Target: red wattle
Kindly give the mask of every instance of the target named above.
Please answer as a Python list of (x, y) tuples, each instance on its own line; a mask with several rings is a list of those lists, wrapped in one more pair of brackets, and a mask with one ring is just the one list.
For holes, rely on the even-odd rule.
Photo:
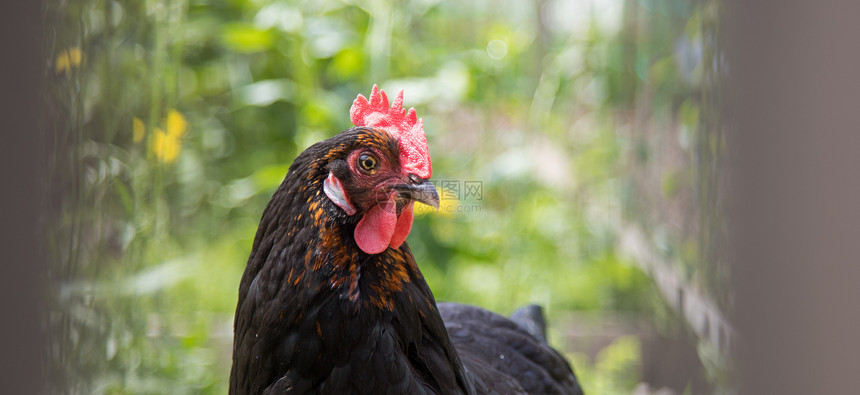
[(393, 200), (389, 200), (374, 207), (365, 214), (356, 226), (354, 237), (359, 248), (367, 254), (379, 254), (389, 247), (399, 248), (406, 239), (411, 230), (414, 217), (414, 202), (410, 202), (404, 209), (399, 217), (396, 214), (396, 208)]
[(405, 241), (411, 230), (412, 224), (413, 224), (414, 214), (413, 210), (414, 202), (409, 202), (402, 212), (398, 219), (397, 218), (395, 229), (390, 242), (389, 246), (396, 249)]
[(397, 220), (395, 203), (391, 200), (388, 200), (379, 204), (368, 211), (358, 223), (354, 232), (354, 238), (359, 248), (366, 253), (371, 254), (377, 254), (382, 252), (387, 249), (395, 232), (397, 225)]

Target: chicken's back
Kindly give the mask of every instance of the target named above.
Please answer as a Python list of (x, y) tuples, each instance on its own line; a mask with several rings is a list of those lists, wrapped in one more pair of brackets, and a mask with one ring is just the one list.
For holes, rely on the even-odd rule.
[(476, 390), (480, 393), (510, 393), (511, 388), (520, 387), (521, 393), (534, 394), (582, 394), (574, 373), (565, 358), (543, 341), (526, 331), (522, 326), (503, 316), (477, 307), (450, 303), (439, 303), (438, 308), (450, 337), (464, 365), (475, 380)]

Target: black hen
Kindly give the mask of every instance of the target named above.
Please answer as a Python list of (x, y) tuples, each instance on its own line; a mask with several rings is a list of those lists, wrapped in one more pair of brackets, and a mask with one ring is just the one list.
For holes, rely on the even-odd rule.
[(307, 148), (292, 164), (285, 179), (265, 209), (241, 283), (234, 325), (235, 334), (230, 394), (545, 394), (582, 394), (575, 376), (565, 359), (542, 340), (542, 318), (515, 321), (476, 307), (436, 303), (405, 241), (411, 227), (413, 201), (439, 205), (435, 188), (427, 181), (431, 172), (422, 126), (412, 110), (404, 117), (400, 95), (389, 110), (387, 98), (375, 88), (369, 103), (361, 95), (351, 111), (355, 127)]

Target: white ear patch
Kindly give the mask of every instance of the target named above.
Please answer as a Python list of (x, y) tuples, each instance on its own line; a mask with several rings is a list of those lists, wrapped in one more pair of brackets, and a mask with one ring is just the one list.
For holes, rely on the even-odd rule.
[(323, 187), (325, 195), (335, 204), (342, 209), (349, 215), (354, 215), (357, 211), (350, 201), (348, 197), (341, 181), (330, 172), (324, 183)]

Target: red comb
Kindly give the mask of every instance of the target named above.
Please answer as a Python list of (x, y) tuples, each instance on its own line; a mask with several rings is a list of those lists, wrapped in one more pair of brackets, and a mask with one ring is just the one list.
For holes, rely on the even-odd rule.
[(403, 169), (424, 179), (430, 178), (432, 174), (432, 169), (426, 137), (424, 133), (422, 120), (417, 118), (417, 114), (414, 108), (410, 108), (408, 112), (402, 108), (403, 98), (403, 91), (401, 90), (390, 107), (388, 99), (384, 91), (378, 89), (377, 85), (374, 85), (369, 100), (359, 93), (350, 110), (351, 119), (354, 125), (372, 127), (384, 129), (398, 139), (400, 143), (400, 161)]

